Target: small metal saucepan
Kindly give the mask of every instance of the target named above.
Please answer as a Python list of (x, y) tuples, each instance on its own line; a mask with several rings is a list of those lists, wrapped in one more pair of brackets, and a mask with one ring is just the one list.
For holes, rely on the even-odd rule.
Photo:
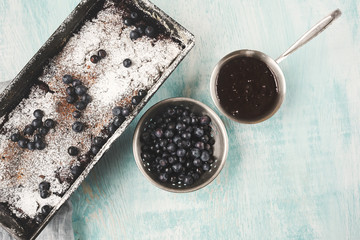
[[(281, 69), (278, 64), (283, 60), (289, 55), (302, 46), (308, 42), (324, 30), (336, 19), (341, 15), (341, 11), (337, 9), (319, 22), (307, 32), (285, 52), (279, 57), (275, 60), (263, 53), (259, 51), (251, 50), (241, 50), (235, 51), (227, 55), (218, 62), (213, 71), (211, 78), (210, 85), (211, 95), (214, 102), (219, 110), (225, 115), (231, 119), (240, 123), (253, 124), (261, 122), (267, 120), (277, 112), (284, 100), (286, 91), (286, 87), (285, 78)], [(273, 109), (268, 114), (264, 115), (261, 119), (249, 120), (241, 120), (236, 118), (230, 114), (226, 112), (220, 103), (217, 93), (217, 86), (218, 76), (221, 68), (232, 59), (238, 57), (249, 57), (254, 58), (261, 61), (265, 63), (272, 72), (275, 79), (277, 83), (279, 97), (277, 98), (276, 103)]]

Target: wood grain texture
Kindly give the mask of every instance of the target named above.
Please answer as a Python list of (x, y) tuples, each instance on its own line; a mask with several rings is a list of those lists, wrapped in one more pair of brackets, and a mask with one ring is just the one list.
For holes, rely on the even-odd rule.
[[(195, 98), (216, 109), (209, 96), (209, 80), (212, 69), (220, 58), (231, 51), (246, 48), (260, 50), (275, 58), (315, 23), (336, 8), (340, 8), (344, 14), (329, 29), (281, 63), (287, 83), (286, 99), (280, 111), (268, 121), (255, 125), (243, 125), (235, 123), (220, 115), (228, 129), (230, 149), (226, 165), (217, 179), (209, 186), (196, 192), (187, 194), (173, 194), (158, 189), (150, 184), (140, 173), (133, 158), (131, 141), (137, 118), (99, 163), (71, 199), (74, 207), (73, 222), (76, 239), (305, 239), (360, 239), (360, 69), (359, 65), (360, 49), (360, 3), (355, 0), (326, 0), (322, 1), (300, 0), (240, 0), (194, 0), (152, 0), (162, 9), (196, 35), (196, 46), (161, 88), (142, 112), (155, 103), (168, 97), (183, 96)], [(0, 5), (0, 79), (5, 80), (13, 77), (76, 5), (78, 0), (40, 0), (36, 1), (16, 0), (1, 0)]]

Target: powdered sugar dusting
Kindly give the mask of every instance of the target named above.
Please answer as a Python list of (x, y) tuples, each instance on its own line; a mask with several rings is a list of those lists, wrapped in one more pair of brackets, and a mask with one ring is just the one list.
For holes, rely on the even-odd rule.
[[(160, 77), (163, 72), (181, 52), (181, 46), (168, 38), (156, 40), (144, 37), (132, 42), (129, 37), (130, 32), (134, 27), (124, 26), (122, 17), (123, 13), (121, 9), (115, 7), (111, 1), (107, 1), (105, 8), (99, 12), (97, 18), (87, 21), (78, 33), (71, 38), (63, 49), (57, 56), (50, 60), (39, 80), (47, 84), (53, 92), (46, 92), (38, 86), (32, 87), (29, 97), (22, 100), (18, 106), (9, 114), (9, 118), (4, 125), (0, 134), (0, 202), (7, 202), (14, 213), (19, 217), (28, 216), (32, 218), (39, 212), (41, 207), (45, 205), (55, 206), (60, 200), (62, 195), (71, 185), (66, 181), (60, 181), (55, 175), (65, 179), (70, 176), (70, 166), (79, 164), (76, 158), (66, 153), (69, 146), (75, 146), (79, 148), (82, 154), (89, 150), (91, 143), (91, 137), (101, 135), (101, 131), (112, 119), (111, 109), (117, 105), (127, 105), (130, 98), (140, 89), (149, 89)], [(43, 150), (30, 151), (21, 149), (14, 143), (9, 140), (10, 135), (16, 131), (21, 132), (34, 118), (33, 113), (38, 108), (45, 112), (44, 120), (50, 118), (57, 122), (57, 126), (46, 135), (45, 140), (47, 147)], [(82, 113), (81, 121), (88, 124), (83, 133), (75, 133), (71, 128), (74, 120), (70, 114), (76, 109), (65, 101), (66, 93), (66, 88), (61, 79), (64, 74), (70, 74), (82, 81), (93, 100)], [(38, 186), (41, 181), (47, 181), (51, 183), (51, 196), (45, 199), (40, 198)], [(103, 48), (107, 53), (106, 57), (96, 64), (91, 63), (89, 58)], [(125, 68), (122, 61), (127, 58), (131, 59), (132, 63), (131, 68)], [(2, 116), (0, 123), (6, 119)]]

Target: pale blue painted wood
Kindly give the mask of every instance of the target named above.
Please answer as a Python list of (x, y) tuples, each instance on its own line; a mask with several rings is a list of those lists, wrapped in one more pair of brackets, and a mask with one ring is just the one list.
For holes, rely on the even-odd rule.
[[(209, 94), (209, 80), (212, 69), (220, 58), (231, 51), (243, 48), (258, 49), (275, 58), (316, 22), (336, 8), (343, 10), (343, 16), (321, 35), (280, 64), (287, 80), (287, 97), (281, 109), (272, 119), (257, 125), (240, 125), (221, 116), (228, 130), (230, 141), (229, 157), (221, 174), (211, 185), (197, 192), (179, 195), (160, 190), (148, 183), (138, 170), (132, 156), (131, 141), (137, 118), (96, 167), (71, 199), (74, 205), (73, 222), (76, 239), (360, 239), (360, 70), (359, 65), (360, 49), (359, 16), (360, 6), (358, 1), (330, 0), (319, 1), (303, 0), (275, 0), (271, 1), (261, 0), (199, 0), (153, 0), (157, 5), (196, 35), (196, 46), (153, 98), (145, 109), (165, 98), (176, 96), (186, 96), (200, 100), (215, 109)], [(49, 1), (1, 0), (0, 5), (0, 75), (2, 81), (14, 76), (75, 6), (78, 1), (70, 0)]]

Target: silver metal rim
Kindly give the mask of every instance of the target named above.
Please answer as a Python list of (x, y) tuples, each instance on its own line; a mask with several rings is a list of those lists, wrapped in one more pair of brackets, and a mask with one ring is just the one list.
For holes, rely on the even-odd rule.
[[(179, 97), (177, 98), (171, 98), (163, 100), (154, 105), (142, 116), (137, 125), (134, 133), (133, 140), (133, 152), (136, 163), (139, 169), (146, 178), (154, 185), (159, 188), (170, 192), (179, 193), (185, 193), (195, 191), (201, 189), (209, 184), (218, 176), (225, 164), (228, 153), (229, 144), (228, 143), (228, 137), (225, 126), (222, 121), (216, 113), (209, 107), (201, 102), (190, 98)], [(140, 145), (140, 138), (141, 130), (143, 125), (151, 116), (154, 110), (163, 105), (170, 103), (177, 103), (179, 102), (190, 103), (199, 106), (207, 112), (210, 116), (212, 120), (218, 127), (222, 136), (223, 142), (222, 148), (223, 152), (218, 160), (221, 161), (215, 172), (211, 177), (201, 184), (190, 188), (173, 188), (167, 187), (157, 182), (149, 176), (148, 172), (143, 168), (142, 161), (140, 151), (137, 150)]]
[[(230, 53), (224, 57), (218, 62), (213, 71), (211, 76), (210, 83), (210, 91), (212, 99), (216, 106), (221, 112), (223, 114), (227, 117), (234, 121), (241, 123), (248, 124), (254, 124), (262, 122), (268, 119), (274, 115), (278, 110), (282, 104), (285, 98), (286, 90), (286, 85), (285, 78), (281, 69), (277, 63), (272, 58), (265, 54), (259, 51), (251, 50), (239, 50)], [(217, 81), (217, 77), (221, 67), (227, 62), (233, 58), (239, 56), (253, 57), (262, 61), (268, 66), (273, 73), (277, 81), (279, 90), (279, 99), (276, 106), (273, 111), (264, 117), (258, 120), (254, 121), (248, 121), (240, 120), (235, 118), (231, 115), (226, 112), (224, 108), (220, 104), (219, 100), (217, 97), (216, 89)]]

